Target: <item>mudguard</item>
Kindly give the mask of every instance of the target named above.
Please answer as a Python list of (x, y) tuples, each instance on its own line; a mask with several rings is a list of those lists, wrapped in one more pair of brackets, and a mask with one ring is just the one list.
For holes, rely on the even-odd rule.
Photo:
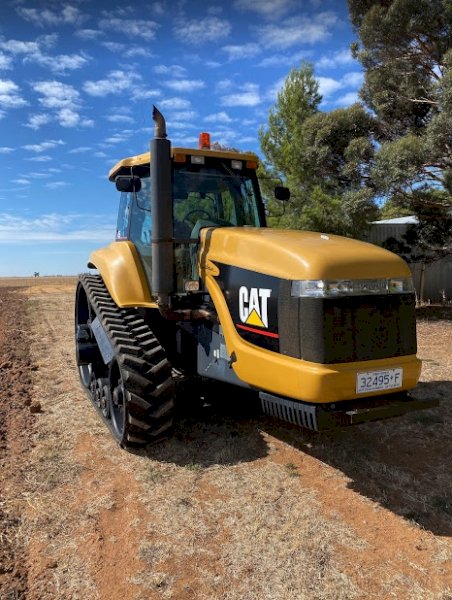
[(152, 300), (148, 283), (137, 251), (134, 244), (129, 241), (115, 241), (108, 246), (95, 251), (89, 256), (88, 268), (97, 268), (110, 294), (117, 305), (122, 308), (131, 307), (141, 307), (156, 308), (157, 306)]

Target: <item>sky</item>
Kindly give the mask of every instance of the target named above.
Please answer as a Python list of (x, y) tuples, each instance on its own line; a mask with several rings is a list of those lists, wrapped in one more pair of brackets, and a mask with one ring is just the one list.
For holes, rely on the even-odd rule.
[(152, 105), (156, 105), (166, 117), (168, 136), (173, 145), (196, 148), (200, 131), (210, 132), (212, 141), (260, 154), (258, 128), (267, 124), (269, 112), (291, 68), (298, 68), (303, 60), (313, 63), (323, 100), (320, 109), (327, 111), (354, 103), (363, 78), (361, 65), (350, 56), (349, 45), (355, 38), (348, 19), (346, 0), (189, 0), (175, 0), (122, 2), (99, 0), (1, 0), (0, 13), (0, 276), (66, 275), (84, 272), (91, 251), (114, 240), (119, 194), (108, 180), (108, 171), (119, 159), (147, 151), (153, 130)]

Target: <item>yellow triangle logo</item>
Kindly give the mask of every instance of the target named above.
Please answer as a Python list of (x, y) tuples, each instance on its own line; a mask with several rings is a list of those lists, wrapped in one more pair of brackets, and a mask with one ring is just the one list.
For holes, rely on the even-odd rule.
[(247, 320), (246, 321), (247, 324), (261, 327), (265, 327), (265, 326), (260, 317), (255, 309), (253, 309), (249, 315)]

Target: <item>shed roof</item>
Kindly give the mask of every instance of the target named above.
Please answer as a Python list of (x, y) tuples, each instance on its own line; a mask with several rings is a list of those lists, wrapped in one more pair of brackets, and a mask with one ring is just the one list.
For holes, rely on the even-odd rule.
[(374, 221), (371, 223), (374, 225), (405, 225), (418, 224), (418, 219), (414, 214), (409, 216), (401, 217), (397, 218), (389, 219)]

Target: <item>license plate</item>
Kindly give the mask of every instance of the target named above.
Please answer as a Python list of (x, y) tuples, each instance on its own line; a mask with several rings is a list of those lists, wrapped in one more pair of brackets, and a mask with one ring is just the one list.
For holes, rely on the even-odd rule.
[(398, 388), (402, 386), (403, 378), (403, 368), (393, 368), (384, 370), (370, 371), (357, 373), (356, 386), (356, 393), (364, 393)]

